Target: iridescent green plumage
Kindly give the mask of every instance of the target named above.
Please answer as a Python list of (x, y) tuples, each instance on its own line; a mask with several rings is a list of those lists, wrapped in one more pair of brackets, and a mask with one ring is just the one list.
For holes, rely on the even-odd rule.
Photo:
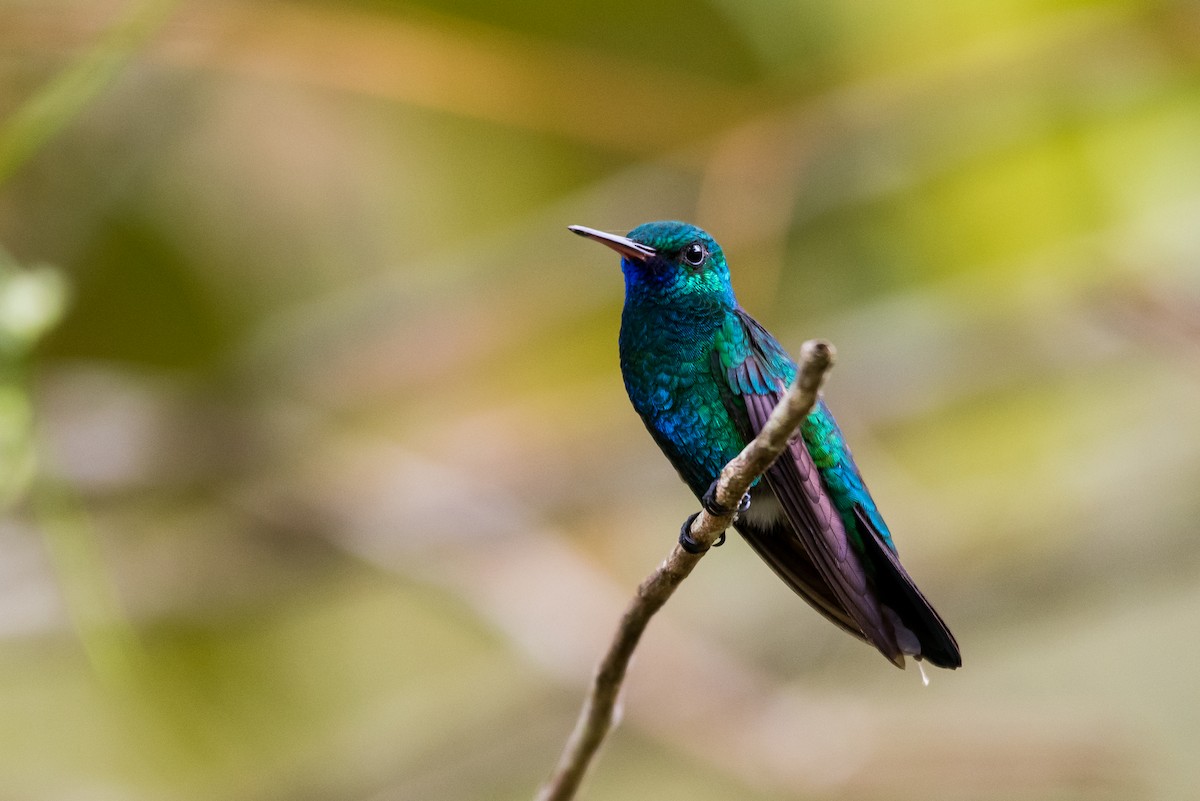
[[(776, 340), (736, 304), (723, 251), (713, 238), (699, 228), (678, 221), (642, 224), (624, 238), (576, 226), (571, 229), (621, 252), (626, 291), (619, 342), (622, 373), (631, 402), (657, 443), (697, 497), (701, 497), (726, 463), (752, 439), (795, 376), (796, 365)], [(890, 661), (902, 666), (905, 653), (943, 667), (955, 668), (962, 664), (954, 638), (899, 564), (890, 533), (861, 477), (844, 438), (828, 408), (821, 401), (801, 427), (802, 436), (751, 490), (752, 505), (734, 526), (782, 579), (833, 622), (876, 646)]]

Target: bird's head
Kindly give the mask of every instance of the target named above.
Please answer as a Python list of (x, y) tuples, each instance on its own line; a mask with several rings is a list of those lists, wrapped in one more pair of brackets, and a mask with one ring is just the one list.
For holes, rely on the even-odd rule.
[(661, 221), (641, 224), (624, 237), (581, 226), (569, 226), (570, 231), (610, 247), (622, 256), (621, 265), (625, 276), (627, 299), (653, 302), (680, 303), (700, 301), (730, 308), (735, 306), (727, 264), (721, 247), (708, 233), (696, 226), (678, 221)]

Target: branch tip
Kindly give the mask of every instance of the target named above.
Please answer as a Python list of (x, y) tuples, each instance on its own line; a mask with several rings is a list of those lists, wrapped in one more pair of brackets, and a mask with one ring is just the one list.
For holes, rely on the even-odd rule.
[(826, 371), (836, 362), (836, 350), (832, 344), (825, 340), (819, 339), (812, 339), (805, 342), (801, 348), (801, 359), (802, 365), (812, 365), (814, 369)]

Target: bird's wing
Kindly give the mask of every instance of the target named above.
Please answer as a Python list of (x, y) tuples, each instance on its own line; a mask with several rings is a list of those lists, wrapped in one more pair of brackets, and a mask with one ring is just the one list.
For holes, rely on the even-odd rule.
[[(829, 412), (822, 403), (806, 423), (804, 432), (821, 432), (813, 441), (829, 476), (823, 476), (805, 439), (798, 435), (765, 475), (766, 482), (780, 503), (790, 527), (791, 542), (754, 546), (786, 581), (791, 562), (799, 549), (809, 558), (791, 572), (800, 572), (803, 567), (813, 568), (824, 584), (807, 583), (819, 592), (800, 592), (831, 619), (849, 628), (818, 601), (835, 600), (865, 638), (894, 663), (903, 667), (903, 654), (912, 654), (941, 667), (954, 668), (962, 665), (958, 647), (951, 633), (902, 567), (883, 524)], [(724, 370), (727, 407), (746, 427), (745, 435), (750, 438), (759, 432), (795, 375), (795, 365), (772, 336), (740, 309), (736, 317), (744, 338), (740, 347), (727, 349), (721, 362), (713, 366)], [(839, 514), (828, 481), (840, 487), (846, 516)], [(736, 413), (739, 398), (745, 412)]]
[[(759, 509), (766, 501), (761, 498), (752, 508), (753, 513), (740, 516), (733, 526), (756, 552), (788, 586), (825, 617), (848, 633), (861, 639), (866, 639), (862, 629), (815, 565), (801, 539), (794, 534), (792, 524), (783, 516), (773, 519), (763, 517)], [(728, 347), (720, 346), (713, 351), (711, 367), (725, 407), (747, 441), (753, 438), (761, 425), (753, 425), (742, 397), (749, 395), (768, 393), (777, 382), (789, 382), (795, 369), (787, 355), (776, 342), (774, 351), (746, 363), (744, 356), (748, 344), (743, 325), (735, 318), (727, 322)], [(752, 497), (773, 492), (767, 485), (752, 490)]]
[[(843, 520), (838, 514), (803, 439), (798, 435), (763, 477), (778, 500), (791, 527), (778, 527), (774, 530), (795, 539), (790, 541), (756, 544), (756, 548), (781, 576), (801, 572), (802, 568), (792, 569), (790, 561), (802, 552), (823, 583), (819, 589), (806, 582), (800, 593), (829, 616), (827, 600), (834, 600), (870, 643), (892, 662), (903, 667), (903, 651), (891, 624), (874, 594), (859, 554), (851, 546)], [(713, 363), (730, 391), (726, 402), (736, 419), (743, 419), (748, 439), (761, 430), (795, 373), (795, 367), (780, 345), (754, 320), (739, 310), (735, 325), (741, 329), (728, 332), (730, 339), (741, 336), (740, 346), (726, 348)]]
[[(833, 595), (861, 630), (866, 639), (897, 665), (904, 666), (902, 650), (870, 586), (861, 560), (850, 544), (845, 527), (821, 481), (819, 473), (802, 439), (797, 436), (765, 475), (766, 482), (779, 501), (795, 536)], [(759, 432), (782, 395), (782, 390), (746, 395), (744, 399), (752, 430)]]

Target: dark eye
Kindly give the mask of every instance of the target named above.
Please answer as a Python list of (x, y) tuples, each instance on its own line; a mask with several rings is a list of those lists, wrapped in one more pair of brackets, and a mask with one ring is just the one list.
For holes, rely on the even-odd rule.
[(707, 250), (700, 242), (694, 242), (686, 247), (683, 252), (683, 260), (688, 264), (692, 266), (699, 266), (704, 262), (707, 256)]

